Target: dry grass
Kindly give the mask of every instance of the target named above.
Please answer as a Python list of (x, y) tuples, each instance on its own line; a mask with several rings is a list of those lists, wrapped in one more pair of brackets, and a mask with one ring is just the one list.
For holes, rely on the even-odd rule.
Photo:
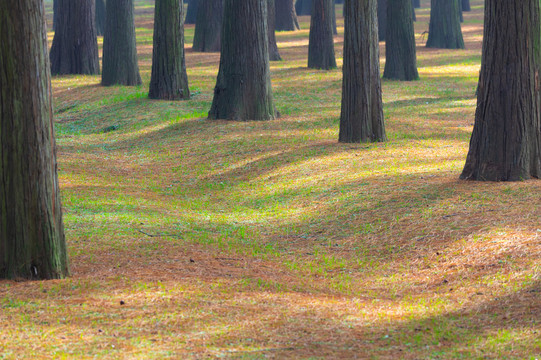
[[(211, 100), (220, 55), (186, 52), (193, 100), (182, 102), (159, 102), (146, 99), (151, 57), (152, 13), (149, 0), (137, 0), (136, 4), (140, 65), (145, 85), (141, 88), (99, 87), (99, 76), (53, 78), (59, 163), (72, 277), (63, 281), (0, 282), (0, 359), (113, 358), (226, 358), (249, 359), (274, 358), (388, 358), (413, 359), (500, 358), (533, 359), (541, 357), (541, 275), (540, 182), (531, 180), (517, 183), (476, 183), (459, 181), (473, 120), (482, 31), (482, 0), (475, 0), (463, 26), (467, 50), (425, 50), (421, 34), (428, 28), (428, 1), (424, 1), (416, 25), (421, 82), (382, 82), (389, 142), (382, 144), (337, 144), (341, 88), (341, 70), (327, 72), (306, 70), (308, 18), (301, 18), (303, 31), (277, 34), (283, 62), (272, 63), (272, 77), (277, 107), (284, 116), (277, 121), (237, 123), (205, 120)], [(342, 36), (336, 37), (336, 51), (341, 65)], [(186, 27), (187, 44), (192, 42), (193, 26)], [(102, 131), (114, 125), (116, 131)]]

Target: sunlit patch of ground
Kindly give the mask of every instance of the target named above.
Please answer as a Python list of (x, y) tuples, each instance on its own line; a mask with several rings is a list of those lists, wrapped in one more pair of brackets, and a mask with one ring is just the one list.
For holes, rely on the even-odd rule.
[[(541, 275), (540, 182), (533, 180), (515, 183), (474, 183), (457, 180), (465, 159), (474, 117), (482, 35), (482, 0), (472, 1), (473, 11), (465, 14), (464, 33), (467, 50), (441, 50), (424, 48), (429, 12), (427, 0), (417, 12), (416, 35), (420, 82), (382, 81), (388, 142), (379, 144), (337, 144), (342, 70), (320, 71), (306, 69), (309, 17), (301, 17), (302, 31), (277, 34), (283, 61), (271, 64), (274, 95), (281, 118), (270, 122), (206, 121), (219, 64), (219, 53), (204, 54), (191, 51), (194, 26), (186, 26), (187, 68), (193, 97), (190, 101), (168, 102), (147, 100), (152, 45), (152, 2), (136, 0), (138, 46), (143, 87), (100, 87), (100, 76), (53, 77), (54, 102), (60, 178), (72, 274), (68, 280), (40, 282), (0, 282), (0, 358), (143, 358), (330, 358), (454, 359), (458, 358), (535, 359), (541, 355)], [(341, 67), (343, 19), (339, 16), (336, 52)], [(386, 50), (381, 42), (382, 68)]]

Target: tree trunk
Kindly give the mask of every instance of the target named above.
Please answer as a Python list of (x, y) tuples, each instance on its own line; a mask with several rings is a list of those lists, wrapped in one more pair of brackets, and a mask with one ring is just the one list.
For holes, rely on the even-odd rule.
[(431, 0), (431, 7), (429, 29), (429, 33), (426, 47), (433, 48), (460, 49), (464, 49), (464, 44), (460, 22), (460, 15), (459, 0)]
[(55, 25), (55, 32), (50, 53), (51, 69), (52, 74), (99, 74), (99, 61), (98, 54), (97, 35), (95, 25), (95, 0), (57, 0), (58, 11), (57, 22)]
[(59, 1), (57, 0), (53, 0), (53, 30), (57, 29), (56, 28), (56, 23), (58, 22), (58, 18), (59, 14), (58, 5)]
[(186, 13), (185, 24), (194, 24), (196, 23), (198, 4), (198, 0), (189, 0), (188, 3), (187, 11)]
[(312, 0), (312, 11), (310, 32), (309, 37), (308, 68), (323, 69), (332, 69), (337, 67), (335, 57), (333, 34), (332, 14), (333, 0)]
[(462, 10), (465, 11), (471, 11), (471, 9), (470, 0), (460, 0), (462, 5)]
[(307, 15), (311, 15), (312, 5), (312, 0), (297, 0), (296, 5), (296, 11), (298, 15), (302, 16)]
[(134, 9), (133, 0), (107, 0), (106, 5), (106, 9), (107, 15), (103, 46), (103, 64), (102, 85), (106, 86), (115, 85), (136, 86), (142, 83), (139, 71), (137, 56), (136, 41), (134, 19)]
[(276, 31), (292, 31), (299, 30), (300, 28), (297, 17), (297, 14), (295, 10), (294, 3), (295, 0), (275, 0), (275, 8), (276, 14), (275, 21), (276, 19), (275, 25)]
[(421, 5), (420, 0), (412, 0), (414, 8), (421, 8)]
[(149, 91), (149, 98), (171, 100), (188, 99), (190, 95), (186, 70), (184, 47), (184, 31), (183, 27), (184, 9), (182, 0), (156, 0), (155, 7), (152, 70)]
[(498, 0), (486, 0), (485, 5), (485, 21), (482, 60), (478, 89), (476, 117), (468, 155), (461, 179), (489, 181), (514, 181), (541, 177), (541, 116), (540, 79), (539, 74), (541, 66), (541, 13), (539, 0), (504, 1)]
[(377, 0), (345, 0), (344, 62), (343, 67), (342, 102), (341, 111), (339, 141), (351, 143), (356, 142), (382, 141), (386, 140), (383, 112), (379, 60), (379, 49), (377, 27)]
[(96, 26), (97, 36), (103, 36), (105, 28), (106, 17), (105, 0), (96, 0)]
[(43, 1), (29, 0), (0, 1), (0, 195), (0, 278), (47, 279), (62, 278), (69, 275), (58, 178), (52, 112), (50, 75)]
[(275, 0), (267, 0), (267, 15), (268, 13), (267, 19), (268, 39), (268, 43), (269, 61), (278, 61), (282, 60), (281, 56), (280, 56), (276, 40), (275, 31)]
[(337, 27), (336, 14), (335, 3), (333, 0), (332, 7), (332, 21), (333, 31), (333, 35), (337, 35), (338, 34)]
[(258, 0), (225, 0), (224, 7), (224, 31), (222, 35), (223, 43), (221, 54), (219, 71), (214, 92), (214, 98), (209, 114), (209, 119), (246, 120), (268, 120), (273, 119), (277, 116), (273, 101), (268, 55), (267, 24), (267, 2)]
[(378, 31), (378, 35), (379, 41), (385, 41), (386, 39), (387, 16), (387, 1), (389, 0), (377, 0), (377, 17)]
[(408, 81), (420, 79), (419, 78), (416, 62), (416, 51), (412, 13), (412, 4), (410, 0), (389, 0), (389, 5), (387, 9), (386, 51), (386, 60), (383, 78), (397, 80)]
[(198, 10), (193, 43), (193, 50), (203, 52), (216, 52), (221, 50), (221, 36), (223, 17), (223, 0), (198, 0)]

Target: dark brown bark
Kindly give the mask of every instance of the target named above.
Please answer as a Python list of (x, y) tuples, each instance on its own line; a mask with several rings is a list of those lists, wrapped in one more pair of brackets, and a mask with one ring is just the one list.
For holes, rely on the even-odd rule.
[(309, 38), (308, 68), (325, 69), (331, 69), (336, 68), (336, 64), (334, 46), (333, 33), (332, 14), (333, 0), (312, 0), (312, 9), (311, 24)]
[(541, 114), (540, 79), (539, 74), (541, 67), (541, 13), (539, 0), (506, 1), (496, 0), (486, 0), (485, 5), (485, 21), (482, 60), (478, 89), (477, 108), (475, 116), (475, 123), (465, 166), (460, 178), (487, 181), (513, 181), (541, 177)]
[(184, 30), (183, 25), (184, 9), (182, 0), (156, 0), (155, 5), (153, 48), (153, 56), (151, 76), (149, 91), (149, 97), (153, 99), (162, 99), (171, 100), (188, 99), (190, 95), (186, 70), (184, 46)]
[(387, 17), (387, 4), (388, 0), (377, 0), (377, 15), (378, 31), (378, 35), (379, 41), (385, 41), (386, 39)]
[(377, 0), (345, 0), (344, 64), (343, 69), (342, 101), (339, 138), (339, 142), (373, 142), (386, 140), (383, 112), (379, 60), (379, 49), (377, 27)]
[(223, 17), (223, 0), (198, 0), (198, 10), (193, 43), (193, 50), (203, 52), (216, 52), (221, 50), (221, 36)]
[(105, 0), (96, 0), (96, 8), (95, 12), (96, 26), (97, 36), (103, 36), (105, 28), (106, 17)]
[(185, 24), (194, 24), (196, 23), (198, 4), (198, 0), (189, 0), (186, 14), (185, 20)]
[(297, 14), (295, 10), (294, 3), (295, 0), (275, 0), (275, 10), (276, 14), (275, 19), (275, 25), (276, 31), (292, 31), (299, 30), (300, 28), (297, 17)]
[(268, 39), (268, 43), (269, 61), (278, 61), (282, 60), (281, 56), (280, 56), (276, 40), (275, 31), (275, 0), (267, 0), (267, 15), (268, 13), (267, 19)]
[(95, 0), (57, 0), (58, 12), (56, 19), (55, 32), (50, 53), (51, 69), (52, 74), (99, 74), (99, 61), (98, 54), (97, 35), (95, 25)]
[(431, 0), (431, 9), (430, 16), (429, 33), (426, 47), (433, 48), (460, 49), (464, 49), (464, 44), (460, 22), (460, 13), (459, 0)]
[(386, 60), (383, 78), (397, 80), (408, 81), (420, 79), (419, 78), (416, 62), (416, 51), (412, 13), (412, 5), (411, 0), (388, 0), (387, 15), (386, 44)]
[(47, 36), (45, 25), (43, 1), (29, 0), (0, 1), (0, 278), (45, 279), (62, 278), (68, 275), (68, 268), (58, 180), (52, 115), (50, 65), (47, 56)]
[(136, 41), (134, 19), (134, 9), (133, 0), (107, 0), (106, 7), (107, 15), (103, 46), (103, 64), (102, 85), (106, 86), (115, 85), (135, 86), (142, 83), (139, 71), (137, 56)]
[(277, 117), (273, 101), (268, 54), (267, 25), (267, 2), (258, 0), (225, 0), (224, 7), (224, 23), (222, 37), (222, 47), (218, 77), (214, 92), (214, 98), (209, 114), (209, 119), (246, 120), (269, 120)]

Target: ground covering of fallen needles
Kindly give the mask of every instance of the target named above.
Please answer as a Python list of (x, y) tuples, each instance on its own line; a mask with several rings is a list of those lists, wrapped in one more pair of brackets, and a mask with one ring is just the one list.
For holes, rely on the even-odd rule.
[(207, 121), (220, 55), (192, 52), (193, 25), (186, 26), (187, 63), (192, 99), (180, 102), (152, 101), (147, 98), (151, 62), (153, 11), (151, 0), (136, 0), (136, 20), (139, 56), (144, 86), (101, 88), (99, 75), (53, 77), (54, 100), (59, 169), (72, 276), (64, 281), (0, 282), (0, 359), (114, 359), (219, 358), (252, 359), (276, 358), (307, 359), (367, 358), (382, 359), (535, 359), (541, 357), (541, 181), (534, 180), (512, 183), (482, 183), (457, 180), (465, 159), (475, 111), (475, 91), (480, 62), (483, 10), (483, 0), (474, 0), (463, 25), (467, 50), (431, 50), (424, 48), (429, 12), (427, 0), (417, 14), (416, 33), (420, 82), (383, 81), (383, 99), (389, 142), (373, 144), (338, 144), (337, 139), (340, 108), (343, 18), (339, 16), (339, 36), (335, 38), (339, 70), (317, 71), (306, 69), (309, 17), (301, 17), (302, 31), (277, 34), (282, 61), (272, 63), (272, 83), (280, 119), (266, 122)]

